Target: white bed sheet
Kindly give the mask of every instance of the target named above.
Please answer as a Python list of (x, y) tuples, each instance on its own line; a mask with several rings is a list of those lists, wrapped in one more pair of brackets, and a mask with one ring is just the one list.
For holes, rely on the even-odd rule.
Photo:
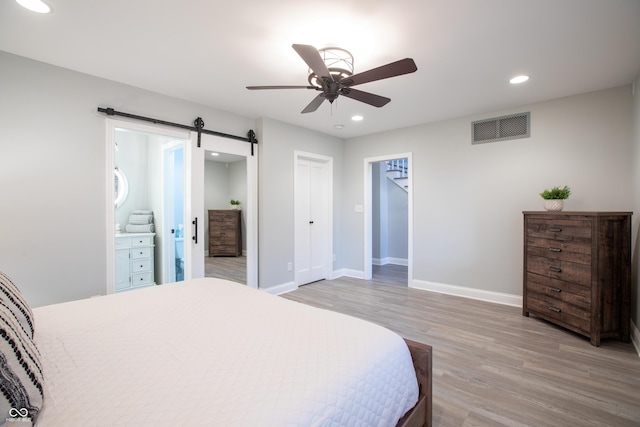
[(355, 318), (307, 306), (219, 279), (198, 279), (183, 283), (159, 286), (126, 293), (42, 307), (34, 309), (36, 334), (34, 339), (41, 353), (45, 378), (44, 405), (37, 426), (253, 426), (392, 426), (417, 402), (418, 388), (410, 355), (402, 338), (389, 330)]

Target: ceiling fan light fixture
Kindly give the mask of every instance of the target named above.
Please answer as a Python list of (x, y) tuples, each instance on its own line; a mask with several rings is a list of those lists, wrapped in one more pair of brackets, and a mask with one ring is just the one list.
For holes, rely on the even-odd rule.
[[(344, 49), (335, 47), (326, 47), (328, 48), (317, 49), (323, 61), (330, 73), (334, 81), (338, 82), (345, 78), (353, 75), (354, 69), (353, 62), (354, 64), (353, 56), (350, 52)], [(319, 77), (310, 68), (309, 71), (308, 82), (315, 87), (322, 88), (323, 86)]]
[(51, 10), (50, 6), (45, 3), (44, 1), (40, 0), (16, 0), (17, 3), (23, 7), (34, 12), (39, 13), (45, 14), (50, 12)]

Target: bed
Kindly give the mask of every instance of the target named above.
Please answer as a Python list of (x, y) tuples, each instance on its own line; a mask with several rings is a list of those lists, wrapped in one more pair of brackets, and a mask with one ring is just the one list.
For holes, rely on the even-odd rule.
[[(3, 335), (2, 392), (0, 421), (35, 422), (35, 426), (146, 426), (203, 425), (240, 426), (431, 426), (431, 346), (406, 340), (386, 329), (360, 319), (294, 302), (221, 279), (198, 279), (137, 290), (130, 292), (30, 309), (8, 277), (1, 275), (0, 332), (9, 331)], [(18, 346), (22, 350), (18, 368), (10, 360)], [(25, 384), (22, 389), (15, 384), (20, 378)], [(7, 335), (13, 335), (13, 346), (8, 343)]]

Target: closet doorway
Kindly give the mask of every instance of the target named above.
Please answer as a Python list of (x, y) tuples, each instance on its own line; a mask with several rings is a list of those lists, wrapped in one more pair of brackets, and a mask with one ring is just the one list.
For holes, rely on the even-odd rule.
[(298, 286), (329, 278), (332, 272), (333, 260), (333, 223), (332, 219), (333, 211), (333, 158), (295, 150), (294, 155), (295, 172), (294, 177), (294, 266), (294, 284)]

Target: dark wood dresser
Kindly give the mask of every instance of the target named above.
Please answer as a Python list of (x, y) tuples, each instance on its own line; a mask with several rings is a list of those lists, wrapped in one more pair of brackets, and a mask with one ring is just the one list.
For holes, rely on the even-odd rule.
[(592, 345), (599, 346), (601, 338), (618, 337), (627, 343), (630, 338), (631, 260), (631, 212), (524, 212), (524, 253), (523, 316), (532, 314), (590, 338)]
[(209, 228), (209, 256), (240, 256), (242, 252), (241, 210), (208, 210)]

